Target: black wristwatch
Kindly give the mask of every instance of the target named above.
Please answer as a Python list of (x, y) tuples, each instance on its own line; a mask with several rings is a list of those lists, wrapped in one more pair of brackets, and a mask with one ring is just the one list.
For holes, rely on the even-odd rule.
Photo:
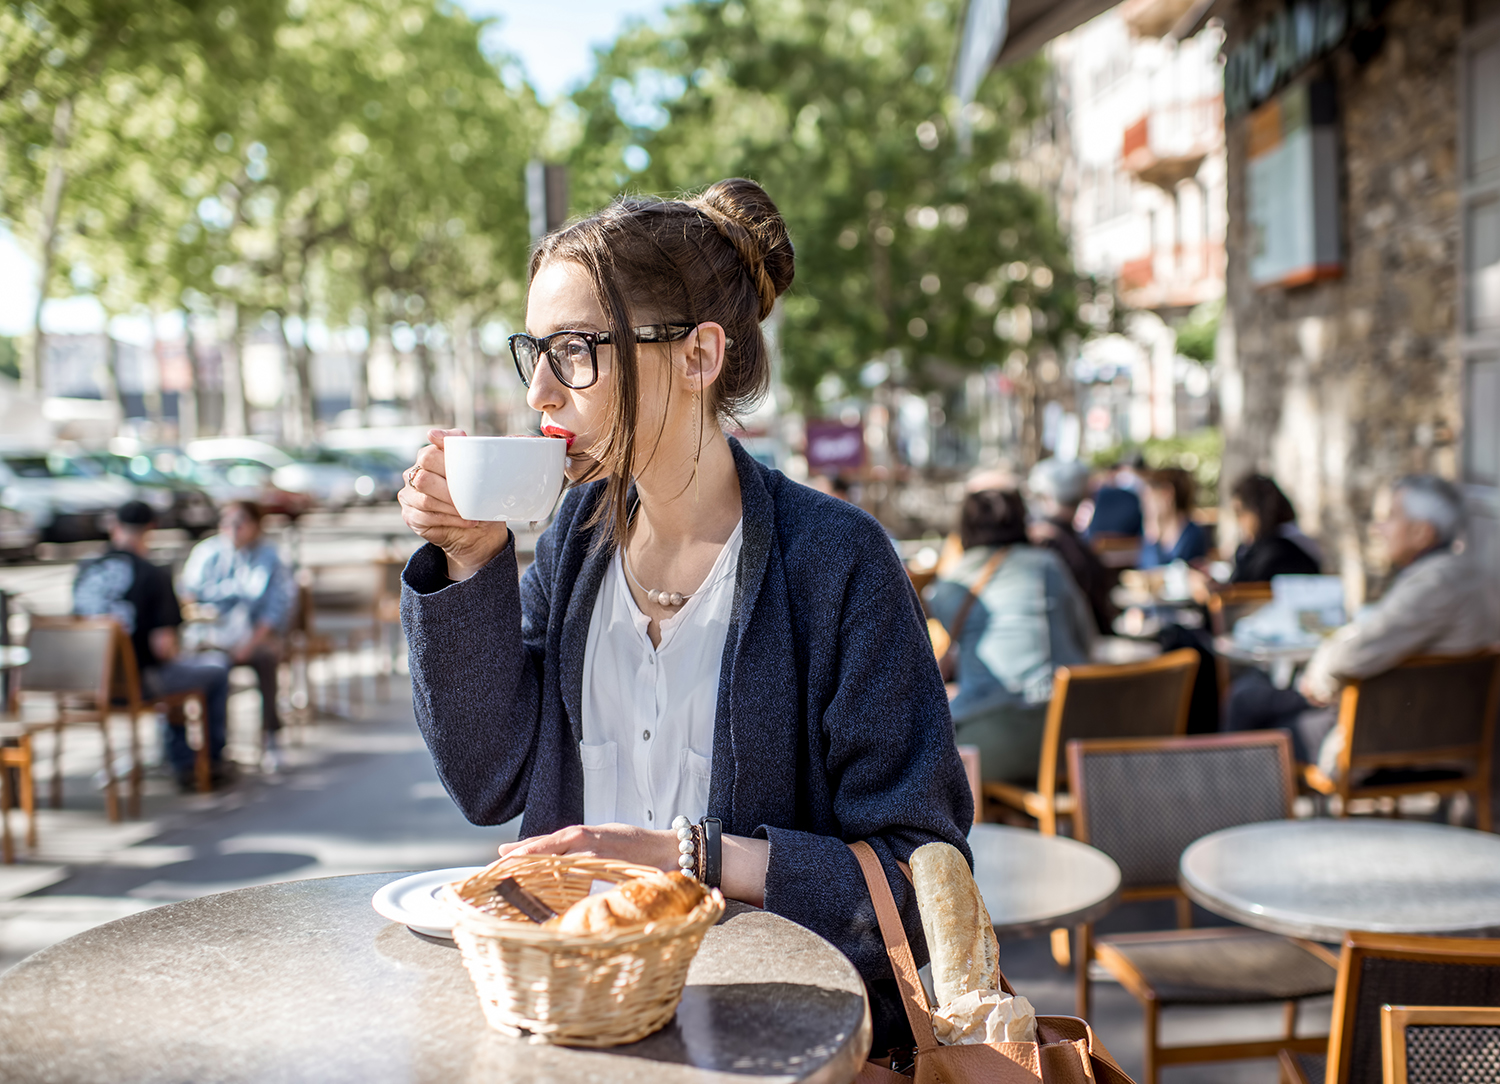
[(722, 823), (718, 817), (703, 816), (699, 823), (703, 830), (703, 866), (704, 874), (702, 883), (709, 888), (721, 888), (722, 866)]

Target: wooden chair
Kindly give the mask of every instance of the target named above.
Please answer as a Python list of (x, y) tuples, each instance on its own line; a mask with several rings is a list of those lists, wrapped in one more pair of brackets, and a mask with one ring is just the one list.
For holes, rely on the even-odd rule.
[(1448, 1084), (1460, 1081), (1500, 1081), (1500, 1007), (1463, 1007), (1403, 1006), (1386, 1004), (1381, 1007), (1381, 1025), (1383, 1084)]
[[(197, 720), (200, 740), (195, 755), (194, 784), (199, 793), (212, 792), (212, 756), (206, 698), (201, 690), (192, 690), (152, 697), (143, 694), (133, 647), (129, 636), (120, 630), (116, 644), (118, 655), (111, 700), (116, 704), (123, 704), (132, 721), (132, 816), (140, 816), (139, 801), (141, 765), (136, 740), (137, 721), (142, 714), (162, 712), (169, 726), (186, 728), (192, 718)], [(194, 712), (187, 711), (191, 707), (197, 708)]]
[[(62, 807), (62, 754), (64, 729), (71, 725), (98, 725), (103, 743), (106, 812), (110, 822), (121, 819), (109, 725), (111, 701), (119, 655), (117, 641), (122, 632), (113, 618), (33, 616), (28, 643), (30, 661), (21, 669), (20, 686), (25, 691), (52, 696), (56, 712), (50, 721), (24, 723), (28, 731), (51, 730), (53, 734), (51, 801), (54, 808)], [(132, 800), (138, 802), (138, 789)]]
[(1106, 568), (1116, 570), (1136, 567), (1140, 559), (1142, 547), (1142, 540), (1140, 536), (1096, 534), (1089, 537), (1089, 543)]
[(22, 722), (3, 719), (0, 723), (0, 854), (7, 865), (15, 862), (15, 855), (13, 839), (9, 819), (10, 810), (18, 804), (27, 817), (26, 841), (28, 848), (34, 851), (37, 846), (37, 836), (33, 746), (30, 729)]
[[(1094, 938), (1091, 924), (1078, 927), (1075, 956), (1078, 1014), (1086, 1019), (1090, 1011), (1090, 961), (1095, 959), (1141, 1003), (1145, 1027), (1143, 1084), (1155, 1084), (1160, 1066), (1269, 1056), (1284, 1048), (1314, 1053), (1326, 1045), (1326, 1037), (1297, 1039), (1295, 1032), (1298, 1001), (1330, 992), (1335, 984), (1334, 956), (1319, 946), (1243, 928), (1184, 929)], [(1179, 926), (1189, 926), (1192, 912), (1178, 885), (1178, 866), (1183, 849), (1200, 837), (1236, 825), (1289, 818), (1295, 791), (1290, 737), (1282, 731), (1226, 735), (1070, 742), (1067, 749), (1076, 802), (1074, 837), (1108, 854), (1122, 869), (1122, 901), (1172, 899), (1178, 903)], [(1280, 1039), (1164, 1047), (1159, 1042), (1160, 1011), (1173, 1006), (1284, 1003), (1285, 1035)]]
[(285, 643), (293, 681), (292, 710), (288, 721), (295, 722), (305, 729), (314, 709), (312, 683), (309, 667), (313, 659), (332, 657), (336, 649), (332, 638), (314, 631), (315, 615), (311, 573), (304, 569), (297, 577), (297, 592), (289, 628)]
[[(1211, 592), (1207, 600), (1210, 629), (1214, 637), (1231, 635), (1237, 622), (1272, 602), (1272, 589), (1267, 581), (1227, 585)], [(1219, 692), (1221, 719), (1227, 706), (1228, 696), (1237, 668), (1226, 658), (1216, 652), (1214, 658)]]
[(1433, 1006), (1500, 1006), (1500, 940), (1428, 937), (1354, 932), (1347, 937), (1340, 955), (1332, 1015), (1332, 1030), (1325, 1052), (1315, 1053), (1286, 1049), (1279, 1054), (1283, 1084), (1382, 1084), (1382, 1006), (1389, 1004)]
[(1343, 746), (1333, 778), (1312, 764), (1302, 767), (1303, 783), (1319, 795), (1339, 795), (1345, 817), (1352, 798), (1393, 798), (1412, 793), (1471, 793), (1476, 807), (1476, 826), (1491, 831), (1491, 764), (1497, 709), (1500, 704), (1500, 650), (1491, 649), (1465, 656), (1426, 656), (1414, 658), (1381, 675), (1347, 684), (1341, 694), (1337, 726), (1343, 733)]
[(1095, 738), (1163, 737), (1185, 733), (1193, 681), (1200, 660), (1195, 650), (1181, 649), (1144, 662), (1121, 665), (1087, 665), (1058, 668), (1054, 677), (1053, 694), (1046, 717), (1035, 789), (1010, 783), (990, 782), (983, 784), (984, 796), (1034, 818), (1043, 834), (1056, 834), (1058, 818), (1072, 815), (1073, 799), (1066, 789), (1065, 745), (1068, 741)]

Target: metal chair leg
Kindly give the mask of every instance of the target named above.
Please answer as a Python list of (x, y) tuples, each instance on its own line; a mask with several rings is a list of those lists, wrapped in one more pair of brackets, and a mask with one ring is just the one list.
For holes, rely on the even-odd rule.
[(0, 765), (0, 856), (5, 864), (13, 864), (15, 860), (14, 844), (10, 824), (10, 812), (14, 802), (9, 766)]
[(106, 779), (105, 788), (107, 818), (111, 822), (119, 822), (121, 818), (112, 751), (109, 734), (109, 720), (106, 712), (100, 719), (105, 775)]
[(53, 771), (51, 783), (51, 804), (54, 809), (61, 809), (63, 795), (61, 761), (63, 742), (63, 725), (60, 721), (54, 726), (53, 749)]

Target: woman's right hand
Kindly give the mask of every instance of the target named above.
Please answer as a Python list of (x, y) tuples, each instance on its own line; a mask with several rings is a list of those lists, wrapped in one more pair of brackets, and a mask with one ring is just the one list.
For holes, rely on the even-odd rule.
[(447, 483), (444, 462), (444, 441), (447, 436), (464, 436), (463, 430), (432, 429), (427, 435), (431, 443), (418, 453), (416, 464), (405, 473), (405, 486), (397, 493), (404, 521), (419, 537), (443, 550), (447, 559), (448, 577), (455, 581), (467, 579), (489, 563), (506, 545), (509, 533), (505, 522), (466, 520), (459, 516), (452, 502)]

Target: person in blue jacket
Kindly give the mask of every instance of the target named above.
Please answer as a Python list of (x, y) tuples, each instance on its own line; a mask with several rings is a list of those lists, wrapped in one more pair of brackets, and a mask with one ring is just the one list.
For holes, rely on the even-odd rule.
[(1176, 561), (1197, 562), (1207, 557), (1209, 546), (1208, 532), (1191, 518), (1195, 507), (1195, 480), (1189, 472), (1180, 468), (1166, 468), (1150, 472), (1146, 477), (1145, 528), (1139, 568), (1157, 568)]
[(794, 277), (793, 247), (775, 204), (753, 181), (727, 179), (689, 200), (623, 199), (542, 239), (531, 260), (525, 332), (511, 338), (512, 354), (546, 434), (567, 440), (569, 489), (519, 583), (514, 537), (504, 523), (464, 521), (451, 503), (443, 469), (446, 432), (434, 430), (399, 496), (406, 522), (427, 541), (405, 568), (402, 604), (418, 721), (448, 793), (472, 822), (495, 825), (521, 814), (521, 839), (501, 854), (588, 854), (678, 869), (677, 818), (716, 817), (723, 827), (721, 886), (727, 897), (769, 909), (820, 933), (851, 958), (870, 988), (876, 1052), (910, 1041), (871, 902), (849, 843), (866, 840), (878, 854), (919, 957), (926, 954), (913, 893), (898, 864), (925, 842), (945, 841), (966, 854), (972, 802), (919, 602), (879, 523), (861, 510), (756, 463), (722, 428), (764, 396), (771, 373), (760, 325)]

